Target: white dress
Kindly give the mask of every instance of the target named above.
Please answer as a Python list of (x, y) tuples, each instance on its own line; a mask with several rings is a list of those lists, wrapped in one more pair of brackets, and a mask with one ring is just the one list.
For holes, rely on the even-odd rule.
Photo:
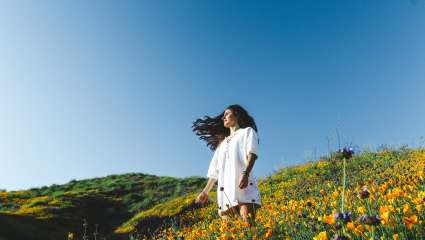
[[(247, 156), (249, 152), (254, 153), (258, 156), (258, 140), (256, 131), (251, 127), (237, 129), (228, 144), (226, 140), (222, 141), (215, 151), (210, 163), (207, 175), (208, 178), (214, 178), (218, 180), (217, 191), (217, 196), (218, 210), (219, 214), (234, 206), (236, 206), (240, 203), (253, 203), (261, 206), (261, 198), (256, 177), (254, 172), (255, 164), (251, 171), (248, 178), (248, 185), (244, 189), (239, 188), (240, 180), (242, 175), (242, 171), (246, 169), (247, 165)], [(226, 149), (228, 148), (228, 154), (226, 154)]]

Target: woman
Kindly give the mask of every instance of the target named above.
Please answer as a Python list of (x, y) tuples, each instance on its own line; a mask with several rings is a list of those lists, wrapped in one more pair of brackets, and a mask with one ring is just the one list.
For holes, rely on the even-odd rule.
[(200, 138), (205, 140), (207, 144), (214, 152), (207, 174), (209, 179), (207, 184), (203, 190), (198, 196), (195, 203), (206, 203), (208, 200), (208, 194), (215, 182), (218, 182), (217, 191), (218, 212), (220, 217), (227, 220), (229, 216), (235, 216), (242, 217), (245, 222), (252, 226), (255, 224), (255, 212), (257, 208), (261, 207), (261, 198), (257, 183), (257, 179), (252, 170), (256, 159), (258, 158), (258, 147), (259, 141), (257, 137), (257, 128), (254, 120), (247, 112), (244, 108), (239, 105), (230, 105), (219, 115), (215, 117), (210, 117), (206, 116), (205, 119), (198, 119), (193, 124), (193, 129)]

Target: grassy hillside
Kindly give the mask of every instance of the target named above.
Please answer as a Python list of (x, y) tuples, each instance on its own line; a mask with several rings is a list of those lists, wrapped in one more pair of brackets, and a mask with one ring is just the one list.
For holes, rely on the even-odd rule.
[(180, 179), (143, 174), (130, 173), (121, 175), (112, 175), (105, 177), (82, 180), (78, 181), (74, 180), (64, 185), (55, 185), (21, 191), (0, 192), (0, 238), (11, 240), (16, 239), (64, 239), (68, 236), (68, 232), (73, 232), (75, 238), (80, 238), (83, 234), (84, 229), (82, 225), (84, 219), (89, 223), (86, 227), (87, 232), (94, 232), (97, 223), (99, 233), (98, 237), (106, 237), (110, 239), (118, 237), (112, 231), (139, 212), (150, 208), (162, 202), (190, 193), (200, 191), (207, 181), (203, 178), (193, 177)]
[[(147, 219), (158, 217), (169, 221), (164, 221), (165, 225), (149, 238), (160, 239), (352, 239), (425, 239), (424, 209), (425, 205), (425, 183), (424, 179), (425, 157), (425, 150), (401, 148), (396, 150), (388, 149), (377, 152), (361, 152), (344, 161), (340, 153), (333, 154), (331, 158), (324, 158), (319, 161), (282, 169), (259, 182), (263, 206), (257, 213), (257, 228), (249, 228), (239, 219), (234, 219), (228, 222), (221, 221), (217, 213), (216, 192), (210, 195), (210, 203), (200, 207), (193, 204), (196, 194), (170, 200), (136, 215), (115, 231), (123, 233), (141, 233), (137, 228), (145, 224)], [(345, 188), (343, 175), (345, 161)], [(139, 235), (139, 239), (145, 238)]]
[[(270, 176), (260, 180), (259, 185), (263, 206), (257, 211), (256, 227), (250, 228), (240, 219), (233, 219), (224, 223), (218, 216), (216, 201), (216, 192), (210, 192), (210, 203), (203, 205), (195, 204), (194, 200), (207, 181), (203, 178), (191, 178), (179, 179), (132, 173), (70, 182), (66, 184), (14, 192), (0, 192), (0, 240), (29, 239), (65, 239), (70, 231), (70, 239), (83, 239), (83, 231), (85, 227), (87, 239), (94, 239), (93, 233), (98, 232), (97, 239), (193, 239), (394, 239), (425, 239), (424, 211), (425, 207), (425, 183), (424, 179), (425, 157), (425, 149), (399, 149), (386, 149), (375, 152), (365, 151), (343, 159), (344, 153), (335, 153), (318, 161), (281, 169)], [(83, 218), (89, 224), (83, 227)], [(97, 231), (94, 224), (98, 224)]]

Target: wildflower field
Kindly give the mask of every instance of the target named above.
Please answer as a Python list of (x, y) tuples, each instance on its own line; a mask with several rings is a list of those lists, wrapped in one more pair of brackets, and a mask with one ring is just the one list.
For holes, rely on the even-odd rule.
[[(355, 154), (340, 151), (318, 161), (282, 169), (259, 182), (263, 205), (256, 213), (256, 226), (250, 227), (239, 218), (233, 218), (225, 222), (218, 216), (214, 193), (210, 193), (210, 203), (203, 207), (180, 214), (179, 219), (168, 224), (149, 237), (138, 237), (133, 234), (130, 238), (137, 239), (282, 239), (315, 239), (319, 240), (334, 239), (425, 239), (424, 209), (425, 205), (425, 183), (424, 179), (425, 157), (425, 149), (409, 149), (403, 147), (397, 150), (387, 149), (375, 152), (366, 151)], [(175, 201), (169, 207), (165, 201), (158, 209), (132, 219), (116, 231), (132, 233), (136, 231), (137, 221), (148, 215), (165, 214), (173, 215), (172, 210), (177, 206)], [(190, 205), (196, 194), (183, 197), (180, 202), (183, 205)]]
[(70, 182), (65, 184), (13, 192), (0, 192), (0, 239), (62, 239), (77, 240), (106, 239), (129, 240), (156, 239), (308, 239), (316, 240), (335, 239), (425, 239), (424, 209), (425, 205), (425, 183), (424, 179), (425, 157), (425, 149), (402, 147), (398, 149), (387, 148), (377, 151), (365, 151), (353, 153), (351, 148), (344, 148), (317, 161), (280, 169), (269, 176), (258, 181), (263, 205), (256, 211), (256, 226), (250, 226), (237, 216), (224, 222), (217, 214), (216, 191), (210, 192), (208, 204), (197, 204), (193, 202), (206, 183), (206, 178), (192, 178), (178, 179), (131, 173)]

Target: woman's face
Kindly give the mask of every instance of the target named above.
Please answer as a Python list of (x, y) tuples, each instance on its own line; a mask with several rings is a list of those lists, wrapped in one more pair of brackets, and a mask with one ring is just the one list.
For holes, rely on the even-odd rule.
[(226, 109), (222, 118), (224, 125), (224, 126), (228, 128), (236, 125), (237, 123), (237, 119), (236, 117), (230, 109)]

